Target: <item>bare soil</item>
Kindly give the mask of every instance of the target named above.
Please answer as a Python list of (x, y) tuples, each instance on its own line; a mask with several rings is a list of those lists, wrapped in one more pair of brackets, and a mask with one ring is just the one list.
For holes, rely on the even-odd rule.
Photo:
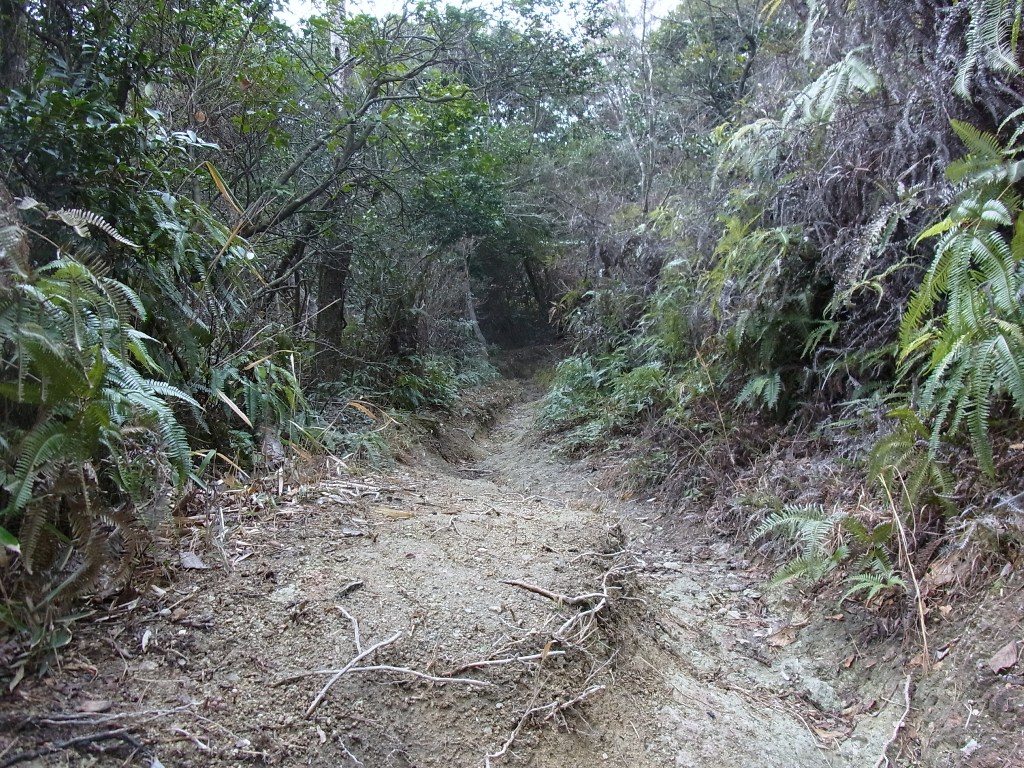
[[(1021, 688), (980, 670), (989, 645), (1002, 642), (1005, 632), (971, 634), (972, 655), (957, 653), (921, 686), (907, 686), (904, 668), (916, 649), (889, 643), (857, 644), (863, 626), (830, 605), (783, 601), (763, 590), (765, 571), (739, 546), (706, 532), (696, 515), (668, 514), (653, 502), (625, 502), (597, 489), (588, 466), (559, 462), (532, 429), (534, 408), (518, 382), (504, 382), (475, 393), (459, 411), (427, 420), (437, 450), (419, 450), (389, 471), (362, 472), (337, 460), (226, 491), (198, 515), (176, 519), (164, 566), (142, 592), (110, 601), (76, 628), (75, 640), (50, 675), (25, 680), (0, 703), (0, 766), (212, 766), (250, 764), (329, 766), (576, 766), (750, 768), (854, 767), (893, 764), (1020, 766)], [(961, 752), (975, 734), (979, 746)]]

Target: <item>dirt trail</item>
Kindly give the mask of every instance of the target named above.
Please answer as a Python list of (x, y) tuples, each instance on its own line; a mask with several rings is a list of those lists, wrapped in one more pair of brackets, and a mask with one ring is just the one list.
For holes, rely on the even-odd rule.
[[(192, 568), (79, 628), (73, 649), (53, 677), (25, 681), (3, 702), (0, 765), (47, 743), (128, 729), (101, 742), (108, 752), (61, 750), (28, 765), (210, 766), (252, 763), (322, 766), (578, 766), (752, 768), (871, 766), (881, 754), (903, 707), (898, 681), (881, 679), (875, 705), (863, 707), (865, 695), (823, 678), (801, 631), (801, 616), (768, 602), (761, 589), (762, 574), (743, 561), (741, 550), (707, 539), (696, 524), (667, 524), (641, 505), (621, 503), (594, 488), (583, 469), (554, 461), (532, 432), (533, 404), (515, 404), (489, 435), (474, 435), (471, 427), (448, 426), (479, 459), (456, 465), (429, 456), (389, 473), (354, 476), (333, 463), (317, 477), (281, 481), (239, 508), (231, 493), (204, 517), (179, 520), (180, 539), (169, 546), (195, 553), (209, 569)], [(353, 664), (351, 660), (380, 642), (380, 649)]]

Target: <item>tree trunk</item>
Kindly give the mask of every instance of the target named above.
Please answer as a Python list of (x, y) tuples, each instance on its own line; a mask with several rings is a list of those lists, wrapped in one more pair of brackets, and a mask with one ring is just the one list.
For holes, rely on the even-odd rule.
[(528, 257), (522, 260), (522, 263), (532, 295), (537, 304), (539, 311), (544, 318), (548, 317), (549, 310), (548, 303), (541, 285), (532, 266)]
[(487, 356), (487, 341), (483, 334), (479, 324), (475, 308), (475, 301), (472, 293), (469, 269), (468, 252), (467, 250), (463, 260), (465, 284), (465, 295), (467, 311), (467, 317), (470, 323), (475, 337), (483, 348), (484, 355)]
[(22, 85), (25, 81), (27, 63), (25, 55), (26, 46), (25, 13), (25, 3), (14, 0), (0, 0), (0, 88), (6, 89)]
[(351, 242), (345, 242), (325, 254), (320, 269), (317, 308), (316, 339), (317, 352), (315, 369), (319, 382), (335, 381), (343, 369), (343, 357), (341, 353), (342, 336), (347, 323), (345, 315), (346, 288), (351, 265), (353, 247)]

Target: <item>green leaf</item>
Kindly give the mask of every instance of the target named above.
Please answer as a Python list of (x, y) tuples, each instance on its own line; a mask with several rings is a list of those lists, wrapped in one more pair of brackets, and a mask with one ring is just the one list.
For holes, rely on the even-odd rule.
[(0, 545), (8, 548), (15, 552), (20, 552), (20, 544), (17, 538), (13, 535), (4, 527), (0, 526)]

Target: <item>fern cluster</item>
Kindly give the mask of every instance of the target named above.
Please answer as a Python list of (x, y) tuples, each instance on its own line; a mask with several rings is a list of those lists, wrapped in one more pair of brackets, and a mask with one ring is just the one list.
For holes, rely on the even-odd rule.
[(789, 540), (796, 551), (795, 555), (776, 571), (769, 583), (774, 587), (800, 578), (815, 584), (848, 557), (849, 551), (839, 535), (839, 529), (843, 518), (839, 515), (827, 515), (821, 505), (788, 505), (768, 516), (752, 535), (754, 541), (771, 534), (781, 536)]
[(954, 87), (955, 93), (970, 99), (980, 73), (986, 69), (1018, 77), (1022, 72), (1018, 54), (1023, 9), (1021, 3), (1008, 0), (968, 0), (960, 4), (969, 17), (965, 39), (966, 49), (958, 61)]
[(964, 123), (956, 122), (952, 125), (969, 150), (967, 156), (949, 166), (947, 176), (960, 189), (947, 217), (925, 231), (918, 240), (937, 238), (934, 257), (905, 314), (900, 334), (900, 358), (905, 371), (921, 371), (925, 377), (918, 406), (931, 422), (929, 446), (933, 458), (943, 436), (965, 430), (983, 469), (991, 475), (994, 471), (989, 425), (993, 404), (1005, 396), (1020, 416), (1024, 417), (1024, 305), (1022, 301), (1024, 269), (1024, 205), (1015, 187), (1024, 175), (1024, 164), (1016, 147), (1003, 148), (995, 137)]
[(889, 551), (894, 532), (894, 523), (883, 523), (870, 528), (857, 518), (838, 511), (828, 515), (821, 505), (788, 505), (768, 516), (752, 535), (754, 541), (769, 535), (779, 536), (790, 542), (795, 554), (776, 570), (768, 583), (773, 587), (797, 580), (815, 584), (842, 565), (847, 567), (846, 583), (847, 587), (839, 602), (864, 593), (864, 602), (869, 602), (882, 592), (906, 590), (906, 583), (893, 564)]
[[(53, 625), (70, 599), (103, 581), (109, 587), (125, 577), (144, 536), (144, 511), (187, 479), (191, 467), (190, 444), (172, 403), (199, 411), (199, 404), (184, 391), (166, 382), (150, 351), (151, 338), (137, 328), (147, 317), (142, 300), (130, 287), (108, 275), (105, 266), (86, 263), (63, 251), (52, 261), (34, 270), (17, 258), (6, 259), (0, 293), (0, 335), (4, 351), (0, 373), (0, 402), (7, 416), (0, 446), (0, 542), (19, 554), (24, 584), (15, 592), (21, 597), (2, 616), (4, 622), (22, 631)], [(93, 225), (113, 236), (99, 218), (66, 211), (59, 219), (71, 227)]]

